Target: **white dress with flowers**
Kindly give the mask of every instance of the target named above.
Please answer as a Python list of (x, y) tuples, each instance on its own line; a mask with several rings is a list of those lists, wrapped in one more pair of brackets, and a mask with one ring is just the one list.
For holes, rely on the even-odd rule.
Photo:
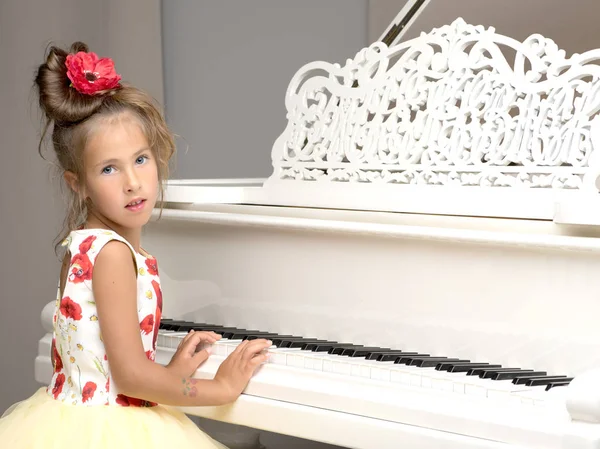
[(92, 285), (94, 263), (100, 251), (109, 241), (118, 240), (130, 247), (136, 266), (137, 282), (137, 306), (140, 336), (146, 356), (154, 361), (162, 307), (162, 297), (156, 259), (147, 254), (140, 254), (122, 237), (113, 231), (98, 229), (73, 230), (66, 241), (71, 258), (63, 293), (57, 297), (54, 318), (54, 332), (52, 346), (54, 373), (49, 386), (41, 388), (29, 398), (13, 407), (8, 415), (0, 419), (0, 448), (29, 449), (56, 449), (65, 447), (65, 436), (77, 446), (94, 449), (141, 448), (164, 448), (168, 445), (180, 448), (224, 448), (198, 428), (184, 414), (172, 408), (122, 394), (112, 379), (110, 365), (102, 339)]

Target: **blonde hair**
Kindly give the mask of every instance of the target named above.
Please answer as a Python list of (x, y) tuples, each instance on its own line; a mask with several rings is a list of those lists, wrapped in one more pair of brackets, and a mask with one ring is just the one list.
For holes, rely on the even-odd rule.
[[(96, 95), (81, 94), (71, 86), (67, 75), (66, 58), (69, 53), (74, 54), (80, 51), (88, 52), (88, 46), (81, 42), (75, 42), (68, 51), (53, 46), (49, 48), (44, 63), (39, 66), (35, 78), (35, 83), (39, 96), (39, 104), (45, 116), (43, 128), (38, 149), (41, 156), (43, 143), (51, 128), (51, 142), (62, 172), (69, 171), (74, 173), (80, 182), (84, 182), (83, 157), (83, 150), (94, 126), (98, 124), (99, 120), (112, 118), (126, 112), (130, 113), (138, 120), (143, 132), (147, 139), (152, 153), (157, 162), (159, 189), (158, 201), (161, 205), (164, 194), (163, 182), (169, 178), (169, 162), (175, 151), (174, 137), (167, 126), (164, 116), (153, 98), (145, 92), (125, 83)], [(87, 218), (87, 208), (84, 200), (68, 187), (68, 211), (64, 221), (62, 232), (57, 238), (57, 247), (68, 235), (71, 231), (81, 226)]]

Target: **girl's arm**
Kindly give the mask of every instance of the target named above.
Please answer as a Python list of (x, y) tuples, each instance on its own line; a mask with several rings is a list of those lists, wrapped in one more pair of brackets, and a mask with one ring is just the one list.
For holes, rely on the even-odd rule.
[(98, 313), (100, 329), (110, 365), (113, 379), (121, 392), (128, 396), (168, 405), (183, 406), (204, 406), (221, 405), (234, 401), (243, 390), (257, 367), (266, 360), (266, 355), (261, 352), (271, 344), (265, 340), (254, 340), (239, 346), (222, 364), (214, 379), (190, 379), (199, 364), (208, 357), (208, 353), (195, 353), (195, 348), (201, 339), (200, 335), (190, 335), (178, 350), (172, 362), (166, 367), (148, 360), (142, 345), (137, 307), (137, 291), (136, 270), (131, 251), (123, 242), (111, 241), (104, 246), (98, 255), (94, 264), (92, 285)]

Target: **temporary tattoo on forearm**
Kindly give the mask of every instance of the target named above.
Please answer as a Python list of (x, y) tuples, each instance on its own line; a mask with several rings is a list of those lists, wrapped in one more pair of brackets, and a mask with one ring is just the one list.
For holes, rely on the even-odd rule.
[(182, 380), (183, 388), (183, 392), (184, 396), (196, 397), (198, 392), (197, 389), (196, 385), (198, 381), (197, 379), (189, 378), (183, 378)]

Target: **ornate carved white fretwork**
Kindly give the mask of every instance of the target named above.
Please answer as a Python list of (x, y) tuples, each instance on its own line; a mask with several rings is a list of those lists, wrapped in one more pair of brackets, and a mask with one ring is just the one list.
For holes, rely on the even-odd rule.
[(535, 34), (521, 42), (496, 33), (494, 29), (470, 25), (458, 19), (452, 23), (390, 48), (379, 41), (362, 50), (344, 65), (315, 62), (305, 65), (291, 80), (286, 94), (287, 126), (273, 146), (272, 157), (274, 171), (268, 183), (284, 186), (283, 182), (369, 183), (374, 184), (582, 189), (596, 192), (595, 183), (598, 172), (598, 111), (600, 107), (600, 49), (569, 57), (551, 40)]

